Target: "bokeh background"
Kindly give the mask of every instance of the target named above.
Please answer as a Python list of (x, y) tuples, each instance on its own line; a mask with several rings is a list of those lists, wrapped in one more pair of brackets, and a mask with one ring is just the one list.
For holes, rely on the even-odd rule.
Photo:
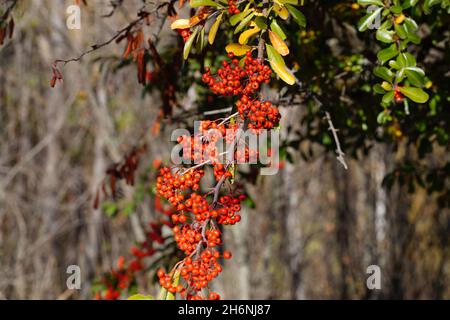
[[(428, 168), (444, 168), (450, 159), (448, 140), (441, 145), (431, 139), (425, 143), (433, 149), (424, 157), (419, 157), (415, 132), (415, 119), (383, 129), (374, 122), (379, 99), (362, 85), (371, 81), (370, 71), (375, 60), (370, 35), (358, 34), (355, 26), (360, 14), (351, 7), (352, 1), (308, 1), (305, 11), (309, 24), (306, 30), (293, 32), (293, 40), (302, 39), (298, 49), (292, 50), (299, 62), (306, 86), (315, 86), (323, 104), (331, 109), (350, 167), (346, 171), (336, 159), (323, 116), (313, 108), (307, 99), (291, 100), (283, 107), (282, 137), (291, 143), (279, 174), (273, 176), (257, 177), (244, 185), (254, 205), (244, 206), (240, 224), (225, 228), (225, 247), (233, 252), (233, 259), (226, 261), (223, 274), (213, 284), (225, 299), (450, 299), (450, 210), (437, 204), (438, 194), (411, 182), (382, 184), (386, 176), (406, 163), (420, 164)], [(127, 1), (109, 18), (100, 17), (111, 10), (110, 1), (95, 0), (82, 7), (82, 30), (67, 30), (65, 9), (74, 1), (22, 0), (14, 10), (15, 30), (13, 38), (0, 47), (0, 299), (93, 299), (93, 284), (114, 266), (119, 256), (128, 256), (131, 245), (142, 240), (146, 224), (158, 217), (150, 191), (141, 192), (136, 201), (136, 189), (151, 190), (154, 160), (169, 161), (171, 148), (170, 133), (180, 123), (167, 119), (157, 122), (163, 99), (159, 90), (150, 90), (143, 96), (143, 88), (137, 83), (135, 66), (120, 62), (124, 47), (113, 43), (63, 68), (64, 83), (50, 89), (51, 65), (55, 59), (76, 57), (93, 44), (105, 41), (135, 17), (143, 1)], [(110, 165), (119, 161), (136, 145), (147, 145), (138, 168), (139, 183), (134, 188), (121, 183), (119, 199), (106, 201), (98, 210), (93, 207), (94, 196)], [(425, 44), (415, 52), (422, 57), (430, 78), (448, 92), (449, 32), (442, 26), (432, 26), (425, 21), (422, 30)], [(183, 107), (173, 110), (173, 118), (183, 118), (199, 109), (201, 93), (191, 79), (199, 75), (168, 54), (168, 59), (182, 66), (184, 78), (180, 76), (178, 103)], [(151, 29), (159, 35), (158, 51), (179, 51), (180, 39), (168, 26), (167, 20)], [(81, 267), (82, 290), (68, 290), (66, 268), (73, 263)], [(367, 266), (381, 266), (382, 290), (367, 290)], [(157, 294), (152, 272), (138, 280), (138, 292)], [(438, 114), (431, 123), (448, 134), (449, 111)], [(438, 108), (448, 109), (448, 96), (442, 96)], [(368, 115), (366, 127), (362, 129), (360, 111)], [(449, 187), (445, 170), (439, 177), (444, 187)], [(265, 93), (276, 98), (281, 87)], [(414, 174), (420, 174), (418, 165), (412, 169)]]

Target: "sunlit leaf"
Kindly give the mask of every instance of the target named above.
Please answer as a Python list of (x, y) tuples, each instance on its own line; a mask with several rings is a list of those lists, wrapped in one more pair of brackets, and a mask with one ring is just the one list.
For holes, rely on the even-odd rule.
[(285, 56), (289, 54), (289, 49), (282, 39), (274, 32), (273, 33), (270, 29), (269, 32), (269, 38), (272, 45), (278, 53), (282, 55), (283, 56)]
[(382, 98), (382, 103), (387, 104), (391, 102), (394, 98), (394, 94), (395, 95), (394, 91), (389, 91), (389, 92), (385, 94)]
[(276, 33), (282, 40), (284, 40), (286, 39), (286, 35), (283, 30), (279, 25), (275, 19), (274, 19), (271, 23), (270, 27), (272, 31)]
[(285, 6), (280, 5), (276, 3), (275, 3), (273, 7), (273, 9), (278, 16), (282, 19), (284, 20), (288, 19), (289, 15), (289, 11), (287, 10)]
[(198, 32), (198, 28), (195, 28), (194, 32), (192, 33), (186, 42), (184, 46), (183, 55), (184, 59), (186, 60), (188, 57), (192, 46)]
[(225, 49), (226, 49), (227, 53), (228, 53), (232, 52), (234, 55), (239, 56), (245, 55), (247, 52), (251, 50), (251, 46), (238, 44), (239, 43), (230, 43), (232, 44), (228, 44)]
[(383, 64), (393, 58), (397, 56), (398, 52), (398, 49), (396, 44), (392, 44), (392, 45), (382, 50), (381, 50), (377, 53), (377, 57), (379, 61)]
[(254, 16), (254, 14), (253, 12), (247, 16), (243, 19), (242, 20), (237, 26), (234, 31), (234, 34), (236, 34), (244, 28), (251, 20)]
[(402, 94), (403, 94), (408, 98), (417, 103), (424, 103), (429, 100), (429, 96), (426, 92), (419, 88), (412, 87), (408, 87), (404, 86), (406, 87), (398, 87), (398, 88)]
[(285, 5), (285, 4), (298, 5), (298, 0), (275, 0), (276, 3), (280, 4)]
[(260, 32), (261, 29), (258, 27), (254, 27), (243, 32), (239, 37), (239, 38), (238, 42), (242, 45), (247, 44), (249, 38), (256, 34)]
[(270, 65), (273, 70), (282, 80), (290, 85), (291, 85), (295, 84), (296, 80), (293, 74), (287, 68), (283, 59), (279, 53), (270, 45), (266, 44), (267, 54), (268, 52), (268, 57)]
[(423, 86), (425, 81), (424, 76), (424, 75), (419, 72), (412, 70), (410, 70), (406, 69), (405, 72), (407, 78), (412, 85), (419, 87)]
[(380, 0), (357, 0), (358, 4), (363, 5), (377, 5), (375, 6), (383, 7), (384, 5), (382, 1)]
[(295, 21), (302, 27), (306, 27), (306, 19), (302, 12), (297, 9), (291, 5), (287, 4), (286, 7), (292, 15)]
[(187, 29), (191, 27), (190, 20), (188, 19), (179, 19), (175, 21), (171, 24), (171, 29)]
[(190, 7), (194, 8), (199, 7), (205, 6), (218, 7), (219, 5), (219, 4), (211, 0), (190, 0)]
[(392, 82), (394, 75), (392, 71), (385, 67), (382, 67), (378, 66), (380, 67), (375, 67), (373, 71), (375, 75), (376, 76), (385, 80), (389, 82)]
[(234, 26), (238, 23), (253, 11), (254, 10), (245, 9), (245, 10), (238, 14), (231, 16), (229, 20), (231, 25)]
[(218, 30), (220, 26), (223, 15), (223, 13), (221, 13), (216, 19), (212, 26), (211, 27), (208, 36), (208, 40), (211, 45), (213, 44)]
[(395, 33), (394, 31), (383, 29), (378, 29), (376, 33), (376, 39), (382, 42), (386, 43), (390, 43), (394, 42), (393, 37)]

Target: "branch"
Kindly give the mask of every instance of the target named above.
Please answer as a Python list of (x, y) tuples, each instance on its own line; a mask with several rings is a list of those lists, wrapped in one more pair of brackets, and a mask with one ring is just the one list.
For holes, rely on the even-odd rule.
[(335, 128), (333, 123), (329, 112), (325, 110), (325, 118), (327, 121), (329, 126), (329, 130), (331, 131), (336, 144), (336, 149), (335, 151), (338, 156), (337, 155), (337, 160), (343, 165), (346, 170), (348, 169), (348, 166), (345, 160), (344, 155), (345, 155), (341, 148), (339, 139), (337, 134), (338, 130)]
[(121, 36), (125, 33), (129, 32), (132, 28), (140, 23), (152, 14), (157, 12), (164, 7), (169, 5), (169, 2), (164, 2), (156, 7), (154, 10), (148, 12), (144, 11), (139, 11), (139, 17), (133, 21), (128, 25), (120, 30), (111, 38), (103, 43), (92, 45), (90, 49), (84, 52), (77, 57), (71, 58), (66, 60), (62, 59), (58, 59), (54, 61), (54, 65), (61, 63), (65, 65), (70, 62), (77, 62), (81, 60), (85, 56), (97, 50), (110, 44)]
[(12, 2), (6, 10), (4, 14), (2, 16), (0, 20), (0, 22), (2, 22), (7, 19), (10, 13), (17, 4), (18, 2), (18, 0), (12, 0)]
[[(263, 35), (264, 37), (265, 30), (262, 30), (260, 34), (260, 37), (258, 45), (258, 59), (261, 63), (262, 62), (264, 58), (264, 54), (265, 42)], [(267, 18), (267, 8), (268, 0), (263, 0), (263, 17)]]

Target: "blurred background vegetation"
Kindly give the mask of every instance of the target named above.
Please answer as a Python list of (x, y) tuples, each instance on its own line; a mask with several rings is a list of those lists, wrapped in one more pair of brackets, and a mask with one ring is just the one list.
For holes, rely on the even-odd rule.
[[(449, 107), (450, 45), (449, 14), (438, 7), (426, 16), (420, 11), (414, 12), (422, 42), (408, 47), (432, 83), (427, 91), (431, 99), (425, 104), (410, 103), (408, 115), (402, 105), (391, 107), (390, 119), (381, 125), (376, 117), (384, 110), (372, 86), (379, 81), (372, 74), (379, 45), (373, 32), (358, 33), (356, 25), (365, 11), (353, 1), (307, 1), (302, 9), (308, 23), (305, 29), (292, 24), (285, 26), (291, 51), (289, 65), (295, 67), (300, 86), (287, 87), (281, 82), (274, 88), (264, 88), (264, 96), (280, 105), (282, 114), (283, 164), (278, 175), (261, 177), (244, 167), (239, 179), (250, 196), (239, 224), (225, 230), (225, 246), (235, 254), (225, 265), (223, 273), (214, 284), (224, 298), (249, 299), (450, 299), (450, 111)], [(138, 83), (135, 66), (131, 59), (122, 59), (124, 43), (111, 44), (63, 67), (64, 83), (50, 89), (51, 67), (54, 60), (76, 57), (94, 44), (106, 41), (134, 19), (145, 1), (124, 1), (109, 17), (101, 17), (111, 12), (111, 1), (93, 0), (82, 6), (82, 30), (67, 30), (65, 9), (75, 1), (46, 1), (19, 0), (12, 13), (15, 23), (15, 34), (0, 47), (0, 299), (91, 299), (96, 280), (113, 268), (119, 256), (127, 256), (132, 245), (145, 239), (146, 224), (159, 218), (153, 195), (154, 161), (170, 162), (170, 133), (174, 128), (192, 126), (194, 119), (212, 117), (209, 111), (229, 107), (229, 102), (209, 96), (200, 81), (202, 64), (217, 65), (225, 56), (224, 48), (233, 30), (223, 30), (214, 46), (193, 56), (189, 63), (182, 62), (182, 38), (168, 27), (170, 23), (163, 14), (150, 20), (146, 32), (153, 40), (165, 67), (144, 86)], [(112, 164), (119, 163), (133, 147), (145, 147), (139, 163), (135, 187), (119, 184), (117, 199), (103, 199), (99, 209), (93, 207), (95, 195)], [(349, 168), (345, 170), (336, 159), (335, 144), (324, 117), (328, 110), (338, 133)], [(66, 267), (73, 264), (80, 265), (82, 274), (82, 290), (66, 290)], [(366, 267), (379, 264), (382, 274), (382, 290), (367, 290)], [(153, 269), (137, 278), (138, 292), (156, 294)], [(149, 69), (154, 70), (155, 62), (148, 56)], [(10, 0), (1, 0), (1, 7), (4, 11)]]

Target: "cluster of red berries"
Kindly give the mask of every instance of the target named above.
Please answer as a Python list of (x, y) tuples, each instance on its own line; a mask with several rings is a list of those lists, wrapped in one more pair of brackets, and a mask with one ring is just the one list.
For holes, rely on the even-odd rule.
[(234, 0), (228, 0), (228, 12), (231, 14), (239, 14), (241, 11), (237, 8), (236, 1)]
[(212, 92), (217, 95), (230, 96), (242, 94), (251, 95), (257, 91), (262, 83), (268, 83), (270, 80), (271, 70), (267, 65), (263, 65), (258, 59), (252, 58), (250, 51), (245, 58), (245, 66), (243, 67), (239, 66), (239, 60), (234, 58), (234, 54), (229, 52), (228, 57), (232, 59), (231, 64), (226, 61), (222, 61), (222, 67), (217, 72), (217, 77), (212, 74), (210, 68), (205, 68), (205, 72), (202, 77), (202, 81), (209, 86)]
[(192, 170), (185, 173), (181, 175), (176, 173), (172, 173), (170, 168), (162, 168), (159, 175), (157, 179), (156, 188), (159, 195), (165, 198), (175, 207), (182, 203), (184, 196), (181, 192), (187, 189), (196, 190), (200, 188), (199, 184), (201, 179), (204, 175), (204, 171), (200, 169), (198, 170)]
[(402, 103), (404, 99), (404, 97), (402, 93), (396, 88), (394, 91), (394, 101), (397, 103)]
[(194, 259), (190, 257), (188, 257), (184, 260), (184, 264), (181, 268), (181, 275), (187, 283), (189, 288), (190, 288), (194, 291), (199, 291), (207, 286), (209, 282), (218, 276), (222, 270), (222, 266), (217, 262), (220, 257), (220, 253), (218, 251), (211, 249), (205, 249), (200, 253), (199, 257)]
[(221, 234), (219, 230), (215, 229), (216, 230), (207, 230), (205, 234), (207, 242), (209, 247), (214, 247), (221, 244), (222, 242), (221, 238)]
[(183, 158), (185, 162), (201, 163), (207, 160), (213, 162), (217, 162), (219, 157), (218, 150), (215, 144), (219, 141), (220, 135), (220, 130), (215, 133), (210, 131), (205, 134), (202, 132), (195, 136), (182, 136), (178, 137), (177, 142), (182, 146), (183, 150)]
[(178, 246), (186, 255), (190, 255), (197, 248), (198, 244), (202, 239), (201, 233), (197, 230), (192, 228), (191, 225), (184, 225), (183, 227), (175, 226), (173, 229), (174, 234), (174, 238)]
[(241, 215), (237, 214), (241, 209), (240, 203), (247, 197), (244, 195), (239, 195), (235, 197), (231, 196), (224, 196), (220, 198), (220, 204), (222, 208), (218, 209), (219, 215), (217, 219), (217, 224), (229, 225), (233, 225), (241, 220)]
[(170, 274), (166, 274), (161, 268), (157, 273), (158, 279), (159, 277), (159, 282), (161, 286), (171, 293), (174, 294), (178, 292), (182, 292), (184, 290), (183, 286), (179, 284), (175, 286), (174, 286), (172, 281), (172, 277)]
[(232, 177), (232, 175), (221, 162), (221, 156), (223, 159), (227, 158), (226, 153), (219, 153), (219, 144), (223, 142), (231, 143), (235, 138), (238, 127), (237, 124), (228, 124), (228, 126), (211, 121), (203, 121), (200, 125), (200, 129), (198, 134), (194, 136), (182, 136), (178, 137), (177, 142), (183, 147), (183, 157), (184, 161), (197, 164), (207, 162), (214, 166), (214, 175), (217, 181), (218, 181), (225, 175), (227, 179)]
[[(222, 270), (219, 258), (230, 259), (232, 254), (226, 250), (222, 255), (215, 249), (222, 244), (221, 234), (216, 225), (232, 225), (240, 221), (241, 202), (245, 199), (245, 195), (237, 194), (224, 195), (218, 198), (214, 188), (214, 200), (211, 204), (208, 197), (213, 193), (200, 194), (200, 181), (204, 176), (204, 171), (195, 167), (182, 174), (174, 173), (168, 168), (161, 169), (157, 182), (157, 193), (168, 200), (175, 210), (171, 217), (174, 224), (173, 229), (177, 246), (187, 255), (169, 275), (159, 270), (158, 275), (161, 285), (172, 293), (177, 293), (189, 300), (198, 300), (205, 299), (200, 292), (208, 286), (209, 282), (218, 276)], [(222, 66), (214, 76), (208, 67), (202, 77), (202, 81), (207, 84), (214, 94), (225, 96), (240, 96), (236, 104), (242, 121), (247, 119), (248, 127), (253, 130), (270, 129), (279, 124), (280, 116), (278, 110), (271, 103), (258, 100), (257, 94), (262, 84), (270, 81), (271, 69), (254, 57), (250, 52), (246, 55), (243, 67), (231, 52), (228, 56), (232, 62), (223, 61)], [(220, 184), (233, 176), (228, 165), (223, 165), (219, 160), (219, 150), (217, 142), (224, 137), (227, 143), (235, 141), (240, 126), (236, 123), (228, 123), (226, 119), (219, 123), (215, 121), (202, 121), (199, 134), (191, 136), (180, 136), (177, 141), (183, 146), (183, 160), (203, 165), (213, 165), (215, 179)], [(257, 155), (257, 151), (253, 151), (246, 147), (242, 150), (233, 150), (233, 161), (245, 161)], [(173, 273), (178, 271), (185, 282), (185, 286), (173, 284)], [(229, 0), (230, 13), (234, 14), (239, 12), (233, 0)], [(206, 299), (216, 300), (221, 298), (216, 292), (210, 292)]]
[(190, 29), (179, 29), (175, 30), (182, 36), (184, 42), (186, 42), (188, 40), (191, 35), (191, 33)]
[(226, 169), (226, 165), (225, 167), (222, 163), (215, 163), (214, 166), (214, 176), (218, 182), (224, 175), (227, 178), (232, 178), (232, 173)]
[(249, 119), (249, 129), (271, 129), (277, 126), (281, 118), (281, 116), (277, 108), (272, 105), (269, 101), (262, 102), (258, 100), (253, 100), (246, 95), (243, 95), (236, 103), (239, 112), (242, 117)]
[(259, 100), (256, 94), (262, 83), (268, 83), (272, 72), (270, 68), (259, 61), (259, 60), (252, 57), (251, 52), (246, 55), (244, 67), (239, 67), (239, 61), (235, 59), (233, 53), (228, 54), (232, 61), (230, 65), (227, 61), (222, 61), (222, 67), (218, 70), (217, 75), (213, 75), (210, 69), (206, 68), (201, 80), (208, 85), (213, 93), (225, 96), (242, 95), (240, 99), (235, 103), (242, 119), (248, 119), (249, 123), (248, 128), (258, 133), (260, 129), (272, 129), (278, 125), (281, 117), (277, 108), (268, 101), (263, 102)]
[(187, 300), (220, 300), (220, 296), (219, 294), (214, 292), (210, 292), (209, 297), (206, 299), (202, 297), (199, 295), (188, 295)]

